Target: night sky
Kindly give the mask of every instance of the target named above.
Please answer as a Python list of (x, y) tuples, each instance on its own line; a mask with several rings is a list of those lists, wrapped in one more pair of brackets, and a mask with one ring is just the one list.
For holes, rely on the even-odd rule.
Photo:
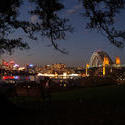
[[(85, 66), (86, 63), (88, 63), (91, 56), (94, 51), (98, 50), (102, 50), (108, 53), (110, 57), (111, 57), (113, 61), (115, 60), (115, 56), (119, 56), (121, 59), (121, 63), (125, 63), (125, 48), (121, 49), (118, 48), (113, 45), (108, 41), (106, 37), (105, 37), (93, 30), (94, 31), (92, 31), (85, 29), (86, 20), (84, 16), (83, 18), (80, 13), (83, 11), (81, 6), (78, 0), (62, 0), (63, 4), (64, 2), (65, 8), (59, 14), (66, 17), (70, 19), (70, 23), (74, 28), (74, 32), (71, 34), (68, 33), (65, 40), (61, 41), (58, 41), (60, 48), (65, 48), (70, 53), (67, 55), (63, 54), (59, 52), (52, 47), (47, 47), (50, 43), (48, 39), (39, 36), (39, 39), (36, 41), (32, 41), (25, 36), (22, 32), (22, 30), (18, 30), (15, 34), (11, 34), (10, 37), (15, 37), (18, 35), (24, 38), (29, 44), (31, 48), (30, 50), (25, 50), (23, 51), (17, 50), (11, 56), (7, 54), (5, 54), (0, 58), (3, 58), (7, 60), (15, 60), (15, 62), (21, 65), (32, 63), (35, 64), (39, 64), (43, 65), (57, 63), (64, 63), (68, 65), (69, 66)], [(31, 21), (35, 21), (37, 19), (35, 16), (31, 17), (27, 15), (27, 9), (30, 9), (35, 6), (28, 3), (27, 2), (25, 6), (24, 4), (21, 8), (22, 15), (20, 15), (19, 20), (23, 20), (27, 19)], [(116, 26), (120, 29), (125, 29), (125, 15), (123, 10), (121, 14), (120, 14), (121, 15), (116, 17)]]

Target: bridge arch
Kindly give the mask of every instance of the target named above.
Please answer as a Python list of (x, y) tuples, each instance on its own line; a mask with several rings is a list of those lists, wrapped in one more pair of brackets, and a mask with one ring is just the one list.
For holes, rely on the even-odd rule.
[(109, 62), (109, 64), (113, 64), (113, 62), (107, 53), (103, 51), (97, 51), (93, 53), (90, 59), (89, 63), (90, 67), (97, 67), (102, 66), (104, 58), (104, 57), (108, 58)]

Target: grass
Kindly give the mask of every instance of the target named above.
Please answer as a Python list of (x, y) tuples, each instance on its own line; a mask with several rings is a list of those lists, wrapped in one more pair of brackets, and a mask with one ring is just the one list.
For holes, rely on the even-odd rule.
[[(100, 87), (84, 88), (78, 88), (65, 91), (51, 93), (52, 97), (52, 101), (81, 101), (79, 100), (95, 101), (105, 103), (121, 104), (125, 104), (125, 87), (124, 85), (122, 86), (104, 86)], [(15, 103), (21, 103), (26, 102), (24, 103), (38, 102), (36, 103), (41, 102), (42, 102), (42, 98), (38, 97), (16, 97), (14, 98), (10, 98), (11, 101)]]
[(124, 103), (125, 105), (125, 86), (104, 86), (106, 87), (102, 86), (104, 87), (100, 87), (86, 88), (81, 88), (67, 91), (63, 92), (57, 92), (52, 94), (53, 101), (54, 100), (58, 100), (62, 101), (61, 100), (65, 101), (70, 100), (68, 101), (73, 100), (78, 100), (82, 99), (89, 100), (97, 101), (105, 103), (115, 103), (119, 104), (120, 103)]
[[(11, 98), (11, 101), (16, 102), (21, 108), (21, 113), (17, 114), (16, 112), (13, 116), (9, 115), (10, 120), (6, 121), (7, 122), (11, 120), (13, 122), (14, 120), (15, 124), (20, 124), (41, 125), (50, 125), (48, 124), (54, 125), (58, 124), (59, 125), (77, 125), (75, 124), (81, 125), (85, 124), (98, 125), (105, 125), (103, 124), (109, 125), (113, 124), (114, 125), (125, 125), (124, 114), (125, 114), (125, 110), (124, 106), (125, 102), (125, 86), (101, 86), (103, 87), (83, 88), (77, 88), (69, 90), (57, 92), (52, 93), (52, 100), (53, 102), (48, 105), (44, 105), (41, 98), (29, 97), (21, 97)], [(85, 104), (84, 101), (81, 103), (78, 102), (81, 100), (87, 100)], [(99, 104), (101, 103), (94, 103), (94, 101), (101, 102), (103, 103)], [(64, 103), (68, 101), (70, 103)], [(115, 104), (121, 104), (119, 105), (113, 105)], [(31, 110), (27, 110), (27, 109), (31, 109)], [(34, 110), (32, 111), (32, 109), (36, 109)]]

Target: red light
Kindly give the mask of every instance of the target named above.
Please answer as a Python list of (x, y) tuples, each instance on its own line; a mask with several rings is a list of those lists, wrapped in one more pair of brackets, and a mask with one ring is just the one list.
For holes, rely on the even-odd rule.
[(3, 76), (4, 81), (5, 80), (10, 79), (14, 79), (14, 76)]
[(3, 65), (8, 66), (8, 62), (5, 62), (4, 60)]
[(15, 62), (13, 60), (8, 63), (13, 64), (15, 63)]

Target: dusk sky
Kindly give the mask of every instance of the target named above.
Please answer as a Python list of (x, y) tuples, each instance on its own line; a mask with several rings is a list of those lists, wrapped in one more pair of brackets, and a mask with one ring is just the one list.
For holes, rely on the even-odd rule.
[[(22, 32), (23, 31), (19, 30), (14, 34), (10, 37), (16, 37), (14, 36), (19, 35), (24, 38), (26, 42), (27, 40), (31, 48), (30, 50), (23, 50), (25, 51), (16, 50), (14, 54), (10, 56), (6, 54), (1, 57), (9, 61), (10, 60), (15, 60), (15, 62), (21, 65), (31, 63), (36, 64), (47, 65), (45, 64), (63, 63), (67, 64), (69, 66), (85, 66), (86, 63), (88, 63), (91, 56), (94, 51), (98, 50), (102, 50), (108, 53), (110, 57), (111, 57), (113, 61), (115, 60), (115, 56), (119, 56), (121, 59), (121, 63), (125, 63), (125, 48), (121, 49), (118, 48), (111, 44), (107, 39), (107, 38), (98, 33), (95, 32), (97, 31), (92, 31), (85, 29), (85, 25), (87, 20), (79, 14), (83, 11), (81, 6), (78, 0), (61, 0), (64, 4), (65, 8), (60, 12), (62, 16), (64, 16), (70, 19), (70, 23), (74, 28), (74, 32), (71, 34), (68, 33), (65, 40), (61, 41), (57, 41), (59, 45), (60, 48), (65, 48), (70, 53), (67, 55), (63, 54), (59, 52), (52, 47), (47, 47), (50, 43), (48, 39), (39, 36), (39, 39), (36, 41), (32, 41), (26, 38)], [(123, 11), (116, 19), (117, 27), (121, 29), (125, 28), (125, 15)], [(34, 6), (27, 3), (23, 6), (21, 10), (23, 14), (24, 15), (20, 15), (20, 19), (24, 19), (28, 17), (26, 12), (28, 8), (29, 9), (33, 7)], [(33, 17), (29, 17), (28, 16), (29, 20), (33, 21), (35, 20), (35, 16)]]

